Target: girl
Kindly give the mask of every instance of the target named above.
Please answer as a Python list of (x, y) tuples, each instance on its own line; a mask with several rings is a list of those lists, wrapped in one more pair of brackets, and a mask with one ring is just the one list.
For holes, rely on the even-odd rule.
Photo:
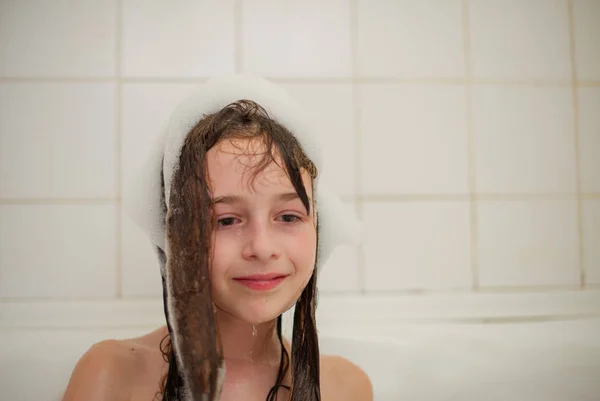
[[(107, 340), (94, 345), (80, 359), (73, 372), (63, 401), (154, 400), (175, 401), (283, 401), (369, 401), (373, 399), (370, 380), (360, 368), (340, 357), (320, 355), (315, 318), (318, 271), (335, 246), (348, 241), (349, 228), (341, 206), (319, 183), (319, 148), (304, 115), (290, 97), (279, 88), (259, 78), (237, 76), (211, 80), (175, 111), (155, 156), (135, 184), (137, 188), (128, 207), (132, 217), (148, 234), (157, 250), (161, 267), (166, 326), (138, 338), (123, 340)], [(292, 344), (282, 337), (282, 313), (295, 306)]]

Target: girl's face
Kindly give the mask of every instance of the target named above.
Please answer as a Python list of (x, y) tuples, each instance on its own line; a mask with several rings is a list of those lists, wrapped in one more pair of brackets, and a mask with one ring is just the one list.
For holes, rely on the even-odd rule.
[(210, 269), (213, 300), (218, 308), (239, 319), (254, 324), (271, 321), (290, 308), (297, 300), (313, 273), (316, 255), (316, 223), (313, 211), (311, 176), (306, 172), (301, 173), (311, 206), (309, 215), (297, 194), (285, 171), (273, 162), (257, 175), (253, 168), (261, 159), (266, 149), (260, 140), (224, 140), (207, 153), (207, 165), (213, 200), (216, 225), (213, 234), (213, 252)]

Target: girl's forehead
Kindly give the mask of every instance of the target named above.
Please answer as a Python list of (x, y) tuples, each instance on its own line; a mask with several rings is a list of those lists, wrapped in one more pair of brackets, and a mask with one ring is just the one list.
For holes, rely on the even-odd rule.
[[(207, 153), (207, 165), (210, 181), (214, 191), (251, 190), (284, 188), (289, 190), (293, 186), (286, 172), (283, 168), (283, 161), (277, 152), (266, 148), (263, 142), (255, 139), (238, 139), (222, 141)], [(263, 164), (266, 160), (267, 164)]]
[[(224, 140), (218, 144), (207, 153), (207, 162), (208, 176), (213, 197), (228, 196), (234, 195), (239, 196), (276, 195), (284, 193), (297, 192), (284, 168), (285, 164), (278, 152), (274, 150), (269, 154), (264, 142), (258, 139), (236, 139), (234, 140)], [(301, 174), (303, 183), (309, 197), (312, 198), (312, 179), (308, 171), (303, 170)], [(267, 164), (261, 164), (266, 160)]]
[(226, 168), (243, 168), (253, 168), (260, 164), (265, 158), (274, 160), (281, 164), (281, 157), (277, 149), (268, 149), (262, 140), (256, 139), (229, 139), (220, 142), (208, 152), (207, 157), (209, 165), (211, 164), (215, 167)]

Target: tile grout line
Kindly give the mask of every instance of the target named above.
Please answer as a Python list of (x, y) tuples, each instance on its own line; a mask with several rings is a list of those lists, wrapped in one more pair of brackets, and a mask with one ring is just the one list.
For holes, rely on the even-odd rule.
[[(362, 193), (361, 166), (361, 160), (360, 145), (361, 141), (360, 114), (360, 103), (358, 98), (359, 94), (356, 78), (359, 74), (358, 61), (358, 0), (351, 0), (350, 5), (350, 22), (349, 20), (351, 54), (352, 86), (352, 103), (355, 147), (354, 150), (355, 165), (354, 174), (355, 211), (359, 220), (364, 226), (363, 211), (364, 205), (361, 197), (357, 195)], [(366, 290), (366, 265), (365, 260), (364, 241), (355, 249), (357, 260), (357, 285), (359, 294), (365, 294)]]
[[(421, 84), (454, 85), (485, 85), (549, 87), (573, 87), (573, 80), (555, 80), (523, 79), (510, 80), (479, 78), (456, 78), (414, 77), (410, 78), (365, 76), (345, 77), (283, 77), (279, 76), (273, 77), (264, 77), (276, 83), (323, 84), (408, 84), (412, 83)], [(26, 77), (0, 77), (0, 83), (75, 83), (112, 82), (120, 81), (122, 83), (204, 83), (210, 76), (184, 77), (177, 77), (173, 76), (137, 77), (132, 76), (122, 77), (100, 76), (78, 77), (59, 76), (55, 77), (30, 76)], [(600, 87), (600, 81), (575, 81), (575, 87)], [(243, 58), (242, 54), (236, 55), (235, 68), (241, 71)], [(241, 32), (236, 30), (236, 35), (241, 36)], [(237, 50), (241, 52), (241, 44)]]
[(242, 42), (243, 26), (242, 28), (243, 20), (242, 16), (243, 14), (243, 5), (242, 0), (235, 0), (234, 7), (234, 72), (237, 74), (242, 73), (243, 69), (243, 53)]
[(110, 197), (106, 198), (28, 198), (0, 198), (0, 205), (76, 205), (113, 204), (118, 201), (117, 197)]
[(117, 78), (115, 86), (115, 182), (117, 198), (115, 205), (115, 259), (115, 297), (120, 300), (123, 296), (123, 280), (122, 251), (122, 167), (121, 126), (121, 105), (122, 97), (121, 64), (122, 6), (122, 0), (116, 0), (116, 19), (115, 74)]
[(473, 121), (473, 102), (472, 71), (472, 59), (470, 41), (471, 41), (469, 4), (469, 0), (463, 0), (462, 5), (464, 60), (466, 79), (465, 89), (466, 101), (467, 138), (469, 197), (470, 249), (471, 281), (472, 290), (477, 291), (480, 289), (480, 272), (478, 246), (477, 207), (476, 185), (475, 158), (475, 145)]
[(580, 286), (584, 290), (586, 286), (586, 273), (584, 263), (584, 250), (583, 245), (584, 241), (583, 218), (583, 209), (581, 170), (579, 131), (579, 108), (577, 78), (576, 52), (575, 35), (574, 6), (573, 0), (568, 0), (568, 15), (569, 33), (570, 51), (571, 77), (572, 83), (571, 87), (572, 91), (573, 121), (573, 139), (574, 139), (576, 186), (577, 190), (577, 213), (578, 239), (578, 243)]
[[(421, 201), (444, 202), (467, 201), (472, 197), (469, 193), (459, 194), (412, 193), (408, 194), (380, 193), (382, 194), (356, 195), (342, 195), (341, 200), (348, 202), (406, 202)], [(121, 198), (117, 197), (108, 197), (106, 198), (0, 198), (0, 205), (8, 205), (12, 206), (19, 205), (86, 205), (109, 204), (118, 203)], [(538, 200), (553, 201), (576, 200), (579, 195), (574, 193), (479, 193), (473, 195), (476, 200), (481, 201), (521, 201)], [(585, 200), (600, 200), (600, 193), (582, 193), (580, 196)]]

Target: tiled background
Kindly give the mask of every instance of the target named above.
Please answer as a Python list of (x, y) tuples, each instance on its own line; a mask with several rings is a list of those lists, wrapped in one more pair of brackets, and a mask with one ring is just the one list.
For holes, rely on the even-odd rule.
[(338, 250), (321, 277), (322, 298), (367, 302), (378, 297), (416, 302), (410, 316), (419, 316), (418, 305), (464, 296), (474, 304), (492, 295), (498, 309), (514, 310), (514, 294), (520, 294), (524, 304), (531, 294), (543, 294), (555, 300), (600, 292), (600, 0), (350, 0), (306, 1), (221, 0), (217, 1), (81, 0), (77, 1), (7, 0), (0, 1), (0, 308), (7, 317), (9, 308), (74, 305), (91, 301), (109, 304), (160, 299), (159, 274), (154, 254), (142, 233), (121, 213), (124, 189), (176, 103), (193, 87), (215, 73), (254, 72), (282, 84), (316, 115), (323, 128), (329, 180), (364, 222), (366, 241), (358, 250)]

